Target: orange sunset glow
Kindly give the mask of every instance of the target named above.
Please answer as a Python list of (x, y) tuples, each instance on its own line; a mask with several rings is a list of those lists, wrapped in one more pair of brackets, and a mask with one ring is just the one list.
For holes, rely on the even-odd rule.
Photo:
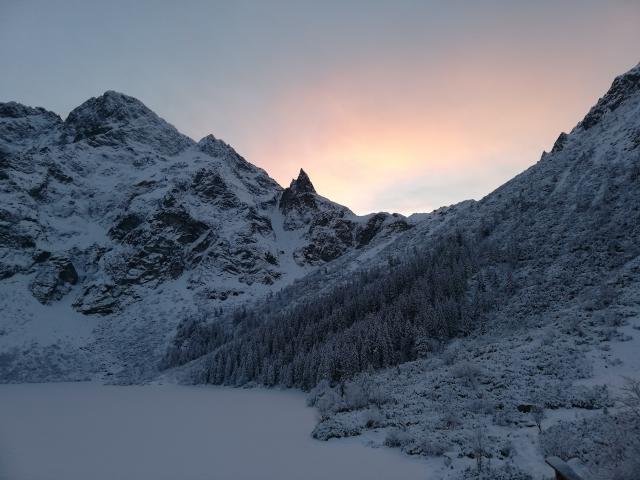
[[(466, 64), (440, 66), (409, 79), (383, 73), (367, 83), (361, 72), (351, 72), (284, 94), (265, 132), (269, 140), (259, 144), (249, 143), (246, 154), (268, 170), (284, 186), (302, 165), (309, 173), (319, 192), (350, 206), (359, 214), (387, 207), (405, 213), (426, 211), (465, 199), (459, 192), (463, 191), (478, 198), (537, 161), (544, 149), (549, 150), (560, 132), (571, 129), (597, 99), (596, 93), (606, 88), (606, 81), (599, 85), (581, 83), (579, 72), (562, 72), (549, 67), (538, 70), (533, 66), (522, 65), (521, 69), (493, 69)], [(405, 85), (396, 95), (388, 95), (388, 85)], [(430, 186), (421, 196), (417, 179)], [(387, 196), (390, 185), (399, 188), (394, 196)], [(403, 198), (407, 188), (415, 191), (411, 198)], [(381, 196), (388, 201), (376, 200)]]
[[(148, 106), (196, 140), (212, 132), (286, 187), (301, 167), (308, 172), (319, 193), (362, 214), (376, 211), (423, 212), (470, 198), (480, 198), (539, 159), (543, 150), (549, 150), (560, 132), (572, 129), (610, 84), (612, 79), (640, 61), (640, 3), (630, 0), (603, 2), (592, 0), (524, 3), (493, 0), (485, 2), (352, 2), (322, 5), (311, 2), (254, 2), (187, 10), (167, 5), (140, 19), (141, 12), (130, 8), (124, 17), (107, 8), (100, 12), (106, 21), (79, 35), (89, 43), (72, 41), (54, 28), (42, 33), (63, 43), (67, 53), (63, 58), (55, 52), (32, 64), (57, 74), (44, 90), (30, 83), (39, 74), (23, 75), (14, 86), (10, 76), (0, 79), (5, 91), (34, 105), (43, 104), (64, 116), (77, 102), (108, 89), (123, 91), (143, 100)], [(30, 44), (31, 37), (0, 21), (0, 35), (7, 35), (4, 47), (18, 43), (25, 57), (39, 54), (42, 43)], [(42, 15), (81, 26), (96, 12), (78, 8), (58, 18), (59, 12), (42, 5)], [(74, 52), (83, 55), (88, 77), (69, 77), (64, 63), (72, 61)], [(121, 45), (117, 69), (110, 68), (112, 50)], [(159, 86), (151, 91), (146, 86), (150, 78)], [(167, 36), (151, 35), (159, 28), (166, 30)], [(16, 3), (13, 16), (21, 14)]]

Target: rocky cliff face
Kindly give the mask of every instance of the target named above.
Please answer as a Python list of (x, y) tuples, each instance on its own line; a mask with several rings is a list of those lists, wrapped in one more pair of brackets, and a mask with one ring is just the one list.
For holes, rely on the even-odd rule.
[(280, 196), (279, 207), (285, 218), (283, 226), (287, 230), (292, 231), (303, 229), (304, 244), (294, 251), (294, 257), (299, 264), (319, 265), (333, 260), (354, 249), (361, 249), (375, 238), (389, 238), (412, 227), (402, 215), (382, 213), (357, 218), (348, 208), (334, 203), (318, 195), (306, 173), (301, 169), (298, 178), (293, 180)]
[[(31, 321), (20, 323), (25, 309), (10, 292), (17, 292), (21, 299), (25, 293), (57, 317), (103, 316), (113, 325), (121, 325), (127, 335), (134, 324), (139, 333), (135, 341), (143, 341), (145, 331), (159, 347), (179, 319), (193, 310), (213, 311), (227, 304), (251, 300), (279, 288), (348, 252), (365, 249), (369, 244), (387, 241), (412, 225), (403, 216), (384, 214), (362, 217), (318, 195), (304, 171), (284, 190), (266, 172), (246, 161), (226, 143), (210, 135), (197, 142), (181, 134), (135, 98), (110, 91), (81, 105), (64, 120), (52, 112), (11, 102), (0, 104), (0, 277), (5, 295), (0, 301), (7, 313), (0, 348), (11, 349), (32, 341), (43, 326), (39, 313)], [(101, 320), (86, 320), (102, 337), (90, 350), (110, 351), (108, 344), (116, 336)], [(46, 340), (51, 345), (74, 331), (62, 333), (53, 324), (45, 325), (59, 332)], [(153, 327), (138, 315), (140, 309), (161, 320)], [(11, 377), (12, 362), (0, 376)], [(167, 305), (164, 300), (173, 295), (180, 299)], [(40, 340), (29, 350), (38, 350)]]

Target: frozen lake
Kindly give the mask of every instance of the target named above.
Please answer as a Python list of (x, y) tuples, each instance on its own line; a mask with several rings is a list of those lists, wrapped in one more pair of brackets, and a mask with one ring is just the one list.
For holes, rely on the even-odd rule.
[(314, 424), (314, 410), (306, 408), (303, 394), (264, 390), (245, 390), (208, 387), (158, 386), (107, 386), (88, 383), (0, 385), (0, 480), (7, 480), (191, 480), (258, 479), (262, 480), (363, 479), (426, 479), (426, 465), (392, 450), (367, 448), (354, 439), (324, 442), (314, 440), (309, 436)]

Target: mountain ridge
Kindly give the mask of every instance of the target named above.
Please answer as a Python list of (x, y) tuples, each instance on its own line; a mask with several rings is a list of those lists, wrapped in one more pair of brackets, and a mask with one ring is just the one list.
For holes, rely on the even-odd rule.
[[(46, 362), (65, 364), (57, 374), (35, 372), (35, 379), (65, 379), (67, 375), (103, 375), (105, 368), (91, 364), (94, 349), (109, 358), (100, 360), (123, 370), (122, 376), (137, 375), (122, 358), (133, 354), (150, 375), (163, 349), (160, 345), (182, 317), (202, 309), (211, 311), (266, 295), (348, 252), (365, 251), (371, 243), (386, 242), (413, 224), (400, 215), (357, 216), (348, 209), (316, 194), (306, 173), (300, 175), (300, 192), (283, 188), (264, 171), (248, 162), (229, 145), (210, 134), (197, 142), (182, 134), (133, 97), (110, 91), (81, 103), (65, 120), (46, 110), (13, 103), (0, 104), (0, 273), (4, 291), (17, 293), (0, 298), (9, 319), (4, 335), (0, 337), (0, 349), (8, 350), (10, 360), (0, 370), (0, 379), (29, 379), (34, 372), (21, 368), (25, 354), (42, 360), (42, 351), (70, 350), (80, 357), (70, 361), (60, 357)], [(47, 324), (38, 319), (41, 309), (75, 318), (76, 329), (86, 316), (104, 316), (106, 320), (88, 321), (98, 338), (79, 350), (72, 327), (63, 331), (60, 320)], [(173, 305), (160, 305), (154, 295), (166, 287), (177, 297)], [(115, 325), (120, 323), (131, 343), (121, 352)], [(58, 331), (44, 346), (38, 339), (43, 329)], [(22, 321), (24, 304), (29, 304), (30, 321)], [(280, 200), (290, 192), (292, 206)], [(163, 319), (159, 322), (146, 318), (151, 314)], [(136, 341), (152, 349), (137, 348)], [(86, 367), (75, 369), (73, 362)]]

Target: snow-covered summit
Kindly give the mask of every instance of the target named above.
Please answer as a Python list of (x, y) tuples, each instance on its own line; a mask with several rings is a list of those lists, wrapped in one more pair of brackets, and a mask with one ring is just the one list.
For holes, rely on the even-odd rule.
[(104, 145), (115, 147), (121, 145), (136, 142), (157, 150), (162, 154), (173, 155), (194, 144), (193, 140), (181, 134), (171, 125), (159, 117), (141, 102), (135, 98), (113, 91), (107, 91), (101, 96), (91, 98), (78, 107), (71, 111), (65, 121), (65, 137), (70, 141), (74, 142), (85, 141), (94, 147)]

